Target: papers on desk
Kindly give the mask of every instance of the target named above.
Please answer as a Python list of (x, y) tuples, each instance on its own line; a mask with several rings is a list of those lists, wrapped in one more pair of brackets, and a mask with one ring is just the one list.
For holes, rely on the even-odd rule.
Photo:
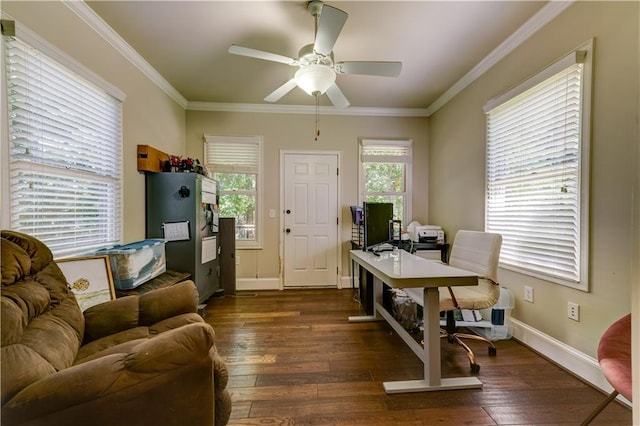
[(380, 243), (372, 248), (371, 251), (375, 253), (378, 252), (388, 251), (392, 251), (394, 248), (394, 246), (389, 243)]

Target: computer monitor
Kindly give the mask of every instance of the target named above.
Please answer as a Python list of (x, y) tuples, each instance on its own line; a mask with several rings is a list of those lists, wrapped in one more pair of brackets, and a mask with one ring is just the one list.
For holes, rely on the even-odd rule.
[(393, 203), (363, 203), (364, 219), (363, 228), (364, 226), (364, 233), (363, 250), (367, 251), (377, 245), (391, 241), (391, 236), (389, 235), (390, 227), (390, 223), (393, 219)]

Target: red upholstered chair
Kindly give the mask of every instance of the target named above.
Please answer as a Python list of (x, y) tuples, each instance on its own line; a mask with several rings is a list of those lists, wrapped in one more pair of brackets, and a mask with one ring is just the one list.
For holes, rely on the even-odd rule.
[(630, 401), (632, 400), (632, 379), (631, 370), (632, 366), (631, 349), (631, 313), (614, 322), (602, 336), (599, 342), (597, 354), (599, 363), (604, 376), (614, 389), (608, 397), (601, 404), (600, 403), (581, 425), (587, 425), (613, 400), (620, 394)]

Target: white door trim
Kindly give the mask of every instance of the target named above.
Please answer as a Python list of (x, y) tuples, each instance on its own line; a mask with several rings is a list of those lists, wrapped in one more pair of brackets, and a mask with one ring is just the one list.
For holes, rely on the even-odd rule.
[[(280, 211), (279, 230), (279, 272), (280, 290), (284, 290), (284, 198), (284, 177), (285, 155), (289, 154), (302, 155), (335, 155), (337, 160), (338, 169), (342, 171), (341, 155), (341, 151), (317, 150), (280, 150), (280, 198), (279, 205)], [(336, 239), (338, 246), (336, 252), (337, 257), (336, 262), (338, 269), (336, 275), (336, 288), (341, 288), (340, 278), (342, 274), (342, 241), (340, 237), (340, 232), (342, 223), (340, 211), (341, 209), (341, 177), (342, 173), (340, 172), (337, 177), (336, 206), (336, 216), (338, 219), (338, 223), (336, 227)]]

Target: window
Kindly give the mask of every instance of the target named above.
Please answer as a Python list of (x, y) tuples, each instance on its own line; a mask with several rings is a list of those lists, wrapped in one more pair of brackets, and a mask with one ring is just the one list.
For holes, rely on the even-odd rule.
[(502, 267), (587, 291), (588, 170), (590, 94), (590, 61), (592, 49), (589, 43), (487, 105), (487, 181), (486, 230), (502, 234), (503, 240), (500, 262)]
[(261, 231), (260, 198), (262, 150), (262, 142), (261, 137), (255, 136), (244, 137), (220, 136), (205, 135), (205, 165), (218, 181), (219, 191), (219, 211), (220, 217), (234, 217), (236, 221), (236, 243), (239, 248), (259, 248), (261, 243)]
[(409, 223), (412, 216), (410, 203), (411, 199), (412, 166), (412, 140), (371, 140), (361, 140), (360, 149), (360, 188), (363, 202), (391, 202), (394, 206), (394, 219), (401, 220), (404, 226)]
[[(3, 165), (9, 167), (3, 178), (3, 192), (10, 194), (2, 200), (9, 205), (8, 214), (2, 221), (8, 221), (11, 229), (33, 235), (48, 245), (56, 257), (91, 253), (97, 249), (119, 243), (121, 239), (122, 188), (121, 177), (122, 147), (121, 125), (122, 121), (121, 100), (115, 97), (25, 42), (19, 37), (3, 37), (3, 52), (6, 68), (3, 72), (5, 82), (8, 122), (7, 134), (3, 134), (3, 149), (9, 154)], [(68, 63), (82, 67), (66, 57)], [(53, 55), (61, 55), (51, 47)]]

